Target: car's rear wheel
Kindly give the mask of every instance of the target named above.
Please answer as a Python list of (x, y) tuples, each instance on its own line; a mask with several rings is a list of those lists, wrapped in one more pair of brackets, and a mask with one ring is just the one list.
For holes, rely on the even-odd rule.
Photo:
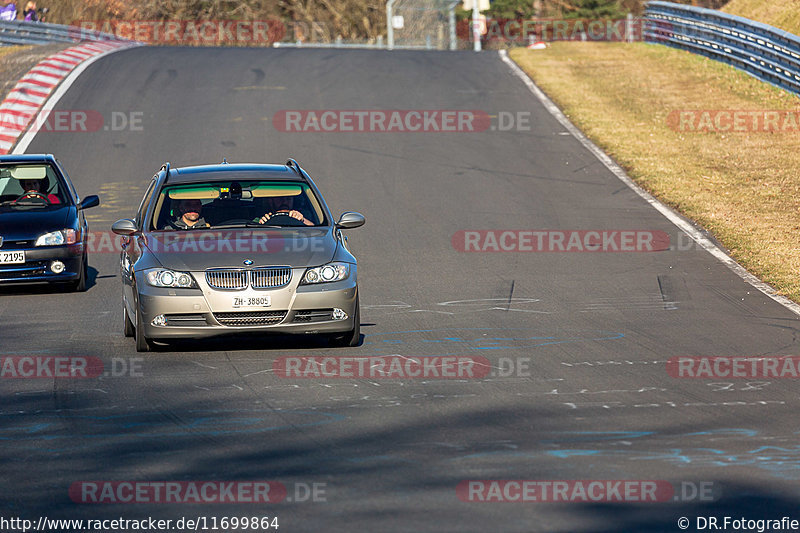
[(126, 304), (123, 299), (123, 306), (122, 304), (123, 312), (124, 332), (124, 336), (129, 338), (134, 337), (135, 333), (135, 328), (132, 322), (128, 313)]
[(331, 340), (333, 345), (341, 347), (354, 347), (360, 345), (360, 305), (357, 295), (354, 316), (354, 328), (348, 332), (334, 336)]
[(148, 352), (152, 350), (153, 345), (151, 340), (144, 335), (143, 319), (140, 311), (137, 307), (136, 316), (136, 323), (135, 332), (136, 348), (137, 352)]

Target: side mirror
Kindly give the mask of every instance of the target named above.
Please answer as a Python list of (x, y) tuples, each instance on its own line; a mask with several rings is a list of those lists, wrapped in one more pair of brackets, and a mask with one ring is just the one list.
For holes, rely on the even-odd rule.
[(139, 231), (134, 221), (129, 219), (122, 219), (115, 222), (112, 226), (112, 232), (119, 235), (128, 236), (132, 235)]
[(99, 197), (96, 195), (91, 195), (84, 198), (79, 205), (79, 209), (86, 209), (98, 206), (100, 203)]
[(359, 213), (355, 212), (344, 212), (341, 216), (339, 220), (336, 224), (337, 227), (341, 229), (353, 229), (364, 225), (365, 221), (365, 217)]

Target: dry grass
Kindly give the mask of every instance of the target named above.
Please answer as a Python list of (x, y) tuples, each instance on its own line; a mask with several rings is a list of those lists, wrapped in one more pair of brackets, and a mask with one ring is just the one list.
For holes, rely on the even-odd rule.
[(723, 7), (722, 11), (768, 24), (795, 34), (800, 34), (800, 0), (782, 0), (776, 1), (754, 0), (732, 0)]
[(0, 58), (16, 52), (21, 51), (32, 48), (32, 46), (5, 46), (0, 48)]
[(515, 50), (510, 54), (584, 132), (618, 161), (640, 185), (713, 233), (747, 269), (795, 301), (800, 301), (800, 151), (800, 133), (682, 133), (669, 128), (666, 117), (674, 110), (786, 110), (798, 108), (798, 98), (725, 65), (689, 53), (657, 45), (601, 43), (556, 43), (545, 51)]

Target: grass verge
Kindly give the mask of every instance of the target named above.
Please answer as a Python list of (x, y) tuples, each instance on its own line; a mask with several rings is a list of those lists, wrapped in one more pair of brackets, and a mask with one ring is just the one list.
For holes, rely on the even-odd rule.
[(800, 34), (800, 1), (794, 0), (767, 1), (763, 0), (732, 0), (721, 9), (725, 12), (765, 23), (795, 34)]
[(555, 43), (546, 50), (513, 49), (510, 55), (559, 106), (580, 129), (611, 156), (646, 190), (710, 231), (744, 267), (793, 300), (800, 301), (800, 175), (800, 126), (791, 131), (738, 133), (681, 131), (667, 123), (671, 113), (686, 110), (798, 110), (798, 98), (753, 78), (733, 68), (690, 53), (658, 45), (639, 43)]

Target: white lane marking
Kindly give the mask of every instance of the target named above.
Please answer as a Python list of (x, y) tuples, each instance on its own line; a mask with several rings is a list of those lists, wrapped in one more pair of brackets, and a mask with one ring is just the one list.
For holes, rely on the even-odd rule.
[[(42, 122), (46, 119), (50, 112), (71, 86), (77, 79), (83, 71), (96, 61), (110, 54), (136, 47), (137, 45), (131, 46), (122, 46), (110, 49), (102, 53), (87, 58), (66, 76), (63, 81), (47, 100), (40, 111)], [(23, 154), (35, 137), (38, 132), (38, 128), (34, 128), (27, 131), (23, 137), (19, 141), (11, 153), (14, 154)]]
[(783, 296), (777, 294), (773, 288), (749, 272), (681, 216), (641, 188), (604, 152), (585, 136), (535, 84), (520, 67), (509, 58), (506, 50), (500, 50), (499, 54), (502, 61), (507, 64), (513, 73), (524, 83), (550, 114), (564, 126), (567, 131), (598, 159), (618, 178), (666, 218), (742, 279), (778, 303), (800, 316), (800, 305)]

